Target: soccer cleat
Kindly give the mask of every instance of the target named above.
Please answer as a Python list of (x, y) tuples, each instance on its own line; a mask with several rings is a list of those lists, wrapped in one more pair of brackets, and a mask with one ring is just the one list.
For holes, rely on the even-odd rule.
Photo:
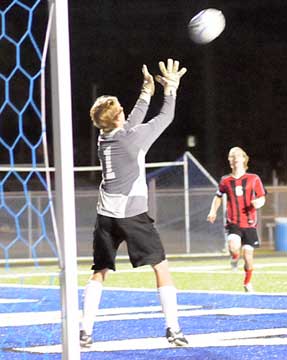
[(171, 328), (167, 328), (166, 333), (166, 337), (169, 343), (176, 346), (183, 346), (188, 345), (188, 341), (187, 340), (184, 336), (181, 330), (180, 330), (176, 332), (171, 330)]
[(92, 338), (92, 336), (91, 335), (87, 335), (85, 331), (83, 330), (81, 330), (80, 333), (80, 346), (83, 347), (91, 347), (93, 343)]
[(244, 285), (244, 288), (245, 292), (250, 293), (254, 292), (254, 291), (253, 287), (251, 283), (248, 283)]

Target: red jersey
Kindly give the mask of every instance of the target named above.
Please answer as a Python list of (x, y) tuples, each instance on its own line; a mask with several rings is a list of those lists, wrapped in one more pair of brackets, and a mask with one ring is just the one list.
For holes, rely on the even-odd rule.
[(223, 193), (227, 195), (227, 223), (231, 223), (243, 228), (257, 227), (257, 213), (251, 202), (254, 199), (260, 197), (265, 196), (266, 192), (259, 176), (255, 174), (247, 173), (237, 179), (231, 175), (223, 176), (219, 184), (219, 187), (217, 192), (217, 196), (222, 197)]

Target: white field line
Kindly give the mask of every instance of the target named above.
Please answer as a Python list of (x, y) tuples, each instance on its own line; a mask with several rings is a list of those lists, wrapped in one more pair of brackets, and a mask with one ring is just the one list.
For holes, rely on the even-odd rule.
[(0, 298), (0, 304), (12, 304), (16, 303), (14, 304), (23, 303), (30, 303), (37, 302), (40, 300), (34, 299), (23, 299), (7, 298)]
[[(287, 328), (273, 328), (269, 329), (249, 330), (226, 332), (191, 335), (185, 335), (190, 343), (185, 347), (190, 348), (206, 348), (222, 346), (264, 346), (287, 345)], [(153, 337), (151, 338), (137, 338), (124, 340), (120, 340), (96, 342), (89, 348), (81, 349), (82, 352), (98, 352), (121, 351), (130, 350), (134, 351), (138, 350), (167, 349), (171, 347), (165, 338), (161, 337)], [(11, 349), (12, 351), (44, 354), (51, 353), (62, 353), (62, 344), (57, 345), (50, 345)]]
[[(102, 309), (99, 309), (98, 313), (94, 321), (100, 322), (103, 321), (130, 320), (150, 318), (159, 318), (163, 317), (160, 306), (150, 306), (146, 307), (126, 307)], [(9, 326), (23, 326), (45, 324), (61, 323), (61, 311), (57, 310), (55, 311), (33, 312), (31, 317), (31, 313), (24, 312), (4, 313), (0, 313), (0, 327)], [(179, 313), (183, 312), (201, 309), (201, 306), (179, 305)], [(79, 322), (82, 316), (82, 311), (79, 309)]]
[[(214, 309), (203, 309), (199, 307), (185, 306), (179, 306), (178, 313), (179, 317), (187, 317), (216, 316), (230, 316), (263, 315), (282, 314), (283, 317), (287, 312), (287, 310), (283, 309), (270, 309), (248, 308), (239, 308), (241, 307)], [(49, 311), (45, 312), (37, 312), (29, 313), (25, 312), (11, 313), (0, 313), (0, 327), (6, 327), (25, 326), (51, 324), (61, 323), (62, 316), (61, 311)], [(118, 321), (133, 320), (150, 319), (163, 318), (163, 314), (159, 306), (151, 307), (122, 308), (100, 309), (95, 319), (96, 322)], [(79, 322), (83, 312), (79, 311)]]
[[(170, 272), (184, 272), (188, 273), (192, 272), (201, 273), (226, 273), (226, 271), (230, 271), (230, 266), (226, 265), (211, 265), (207, 266), (190, 266), (174, 267), (170, 267)], [(282, 263), (277, 263), (255, 264), (255, 268), (256, 274), (287, 274), (287, 262)], [(60, 272), (37, 272), (35, 273), (31, 272), (29, 273), (1, 274), (0, 273), (0, 278), (5, 279), (38, 277), (48, 277), (46, 276), (54, 277), (58, 277)], [(141, 267), (143, 268), (129, 269), (124, 269), (116, 270), (116, 272), (110, 272), (110, 274), (133, 273), (148, 273), (154, 271), (149, 267)], [(279, 271), (270, 270), (264, 271), (256, 271), (260, 269), (268, 268), (270, 267), (286, 267), (286, 271), (283, 270)], [(78, 271), (78, 275), (87, 275), (91, 274), (91, 270), (87, 271)]]

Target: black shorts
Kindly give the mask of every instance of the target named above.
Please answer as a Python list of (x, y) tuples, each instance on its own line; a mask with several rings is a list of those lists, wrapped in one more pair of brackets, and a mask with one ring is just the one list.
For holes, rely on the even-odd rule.
[(257, 248), (261, 245), (260, 244), (256, 228), (242, 228), (234, 224), (227, 224), (226, 227), (227, 233), (228, 235), (232, 234), (236, 234), (240, 236), (242, 246), (245, 245), (249, 245), (253, 247)]
[(94, 264), (92, 267), (93, 270), (98, 271), (107, 268), (115, 270), (115, 260), (117, 251), (121, 242), (126, 241), (129, 256), (131, 264), (135, 267), (146, 265), (155, 265), (166, 259), (165, 258), (165, 253), (159, 234), (154, 225), (154, 220), (149, 217), (147, 213), (143, 213), (136, 216), (125, 218), (115, 218), (99, 215), (98, 213), (94, 231), (93, 250)]

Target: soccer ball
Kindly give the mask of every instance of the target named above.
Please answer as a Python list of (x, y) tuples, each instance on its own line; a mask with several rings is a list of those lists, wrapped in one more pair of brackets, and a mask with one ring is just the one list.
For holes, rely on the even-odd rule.
[(188, 29), (189, 35), (192, 41), (198, 44), (205, 44), (209, 43), (215, 39), (221, 34), (225, 27), (226, 22), (223, 13), (219, 10), (210, 8), (201, 11), (191, 19), (188, 25)]

